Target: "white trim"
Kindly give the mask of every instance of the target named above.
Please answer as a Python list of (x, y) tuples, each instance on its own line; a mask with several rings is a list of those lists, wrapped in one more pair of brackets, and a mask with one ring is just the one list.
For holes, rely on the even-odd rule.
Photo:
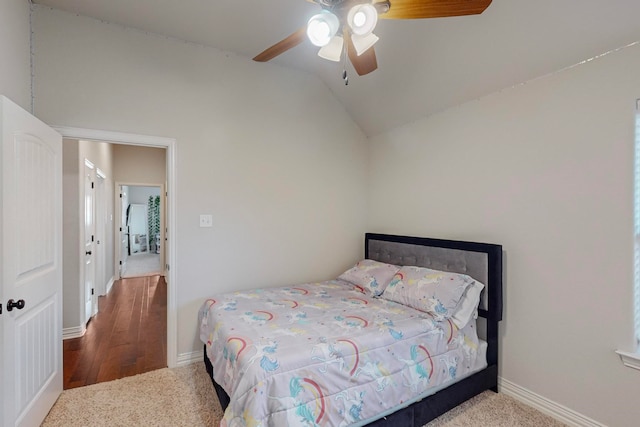
[(76, 326), (78, 327), (63, 328), (62, 335), (63, 340), (64, 340), (83, 337), (86, 332), (86, 327), (84, 326)]
[(166, 211), (167, 219), (166, 225), (170, 233), (169, 240), (170, 244), (165, 246), (166, 273), (167, 289), (167, 363), (169, 368), (177, 366), (177, 283), (176, 279), (177, 273), (176, 257), (178, 244), (176, 229), (177, 221), (176, 215), (177, 197), (177, 178), (175, 170), (177, 164), (176, 155), (176, 140), (171, 138), (134, 134), (100, 130), (60, 126), (52, 127), (65, 138), (69, 138), (146, 146), (167, 148), (167, 185), (165, 189), (169, 195)]
[(170, 138), (118, 132), (110, 131), (62, 126), (53, 126), (51, 127), (64, 137), (78, 139), (105, 142), (125, 143), (129, 145), (137, 145), (157, 147), (168, 147), (176, 142), (175, 138)]
[(607, 427), (600, 423), (566, 407), (537, 394), (506, 379), (499, 377), (498, 382), (500, 392), (512, 397), (570, 426), (581, 427)]
[[(80, 240), (80, 278), (79, 297), (82, 302), (81, 307), (81, 312), (83, 324), (87, 324), (97, 311), (97, 296), (92, 297), (90, 314), (88, 316), (86, 311), (87, 291), (86, 256), (84, 253), (86, 249), (87, 239), (86, 231), (87, 231), (86, 217), (87, 213), (87, 201), (86, 197), (87, 189), (87, 184), (85, 174), (86, 168), (90, 169), (90, 177), (93, 185), (95, 178), (95, 164), (85, 157), (79, 169), (82, 171), (80, 178), (79, 193), (79, 199), (81, 202), (79, 205), (81, 222), (78, 224), (80, 228), (79, 234)], [(96, 280), (95, 259), (91, 260), (93, 270), (92, 285), (94, 290)], [(95, 195), (92, 195), (92, 201), (91, 212), (95, 211)], [(93, 229), (91, 234), (95, 235), (95, 214), (92, 219), (93, 225)]]
[(633, 353), (616, 350), (615, 352), (619, 355), (622, 362), (625, 366), (635, 369), (640, 370), (640, 353)]
[(115, 281), (114, 277), (112, 276), (106, 285), (105, 289), (105, 294), (108, 294), (110, 291)]
[(177, 366), (183, 366), (199, 362), (203, 360), (203, 351), (194, 351), (196, 352), (183, 353), (179, 354), (177, 360)]

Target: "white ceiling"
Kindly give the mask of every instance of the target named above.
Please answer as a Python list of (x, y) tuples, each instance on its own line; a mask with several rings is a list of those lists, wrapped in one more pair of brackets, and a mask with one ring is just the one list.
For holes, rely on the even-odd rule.
[[(495, 0), (482, 15), (419, 20), (380, 20), (375, 32), (381, 39), (375, 46), (379, 69), (362, 78), (348, 65), (349, 85), (345, 86), (342, 79), (343, 65), (317, 58), (317, 48), (307, 41), (274, 59), (271, 63), (315, 73), (323, 80), (366, 134), (373, 135), (462, 103), (561, 69), (609, 51), (640, 40), (640, 0)], [(309, 18), (320, 10), (318, 5), (302, 0), (32, 0), (37, 3), (91, 17), (218, 48), (250, 58), (303, 26)], [(255, 63), (255, 67), (267, 67), (269, 64)]]

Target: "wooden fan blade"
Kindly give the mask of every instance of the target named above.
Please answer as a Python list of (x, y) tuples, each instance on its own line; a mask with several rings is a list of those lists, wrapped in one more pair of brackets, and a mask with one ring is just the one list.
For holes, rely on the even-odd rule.
[(466, 15), (480, 14), (491, 4), (492, 0), (389, 0), (390, 4), (389, 11), (379, 16), (382, 19), (415, 19), (445, 17), (461, 16)]
[(290, 49), (296, 46), (305, 40), (306, 34), (306, 26), (301, 28), (295, 32), (279, 42), (268, 48), (253, 58), (254, 61), (261, 62), (266, 62), (281, 54)]
[(349, 58), (355, 69), (358, 75), (362, 76), (368, 74), (377, 69), (377, 61), (374, 48), (373, 46), (358, 56), (352, 41), (350, 32), (344, 30), (344, 38), (347, 43), (347, 50)]

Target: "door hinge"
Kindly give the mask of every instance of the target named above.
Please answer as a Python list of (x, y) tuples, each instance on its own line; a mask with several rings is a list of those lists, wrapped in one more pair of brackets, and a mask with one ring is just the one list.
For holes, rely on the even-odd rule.
[(2, 314), (2, 305), (0, 302), (0, 314)]
[(119, 261), (119, 265), (122, 265), (122, 261)]
[(91, 188), (94, 189), (94, 182), (91, 182)]
[(122, 193), (120, 193), (119, 196), (121, 199), (123, 197)]
[(91, 291), (91, 295), (94, 295), (94, 288), (92, 288)]
[(91, 240), (93, 243), (94, 239), (94, 235), (91, 236)]

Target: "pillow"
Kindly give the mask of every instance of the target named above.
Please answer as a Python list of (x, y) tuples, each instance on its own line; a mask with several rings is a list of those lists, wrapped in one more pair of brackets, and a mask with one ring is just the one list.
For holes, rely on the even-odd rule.
[(463, 296), (468, 287), (476, 281), (467, 275), (446, 272), (420, 267), (405, 266), (400, 268), (384, 291), (382, 298), (402, 304), (430, 314), (438, 321), (451, 318), (457, 310)]
[(368, 259), (364, 259), (355, 264), (355, 266), (341, 274), (338, 279), (346, 281), (360, 288), (363, 293), (368, 293), (374, 296), (378, 296), (382, 294), (385, 289), (400, 267), (395, 265), (388, 264)]
[(452, 316), (451, 319), (460, 330), (464, 327), (473, 319), (477, 319), (477, 311), (481, 297), (481, 293), (484, 287), (483, 283), (474, 280), (473, 284), (468, 287), (459, 304), (458, 308)]

